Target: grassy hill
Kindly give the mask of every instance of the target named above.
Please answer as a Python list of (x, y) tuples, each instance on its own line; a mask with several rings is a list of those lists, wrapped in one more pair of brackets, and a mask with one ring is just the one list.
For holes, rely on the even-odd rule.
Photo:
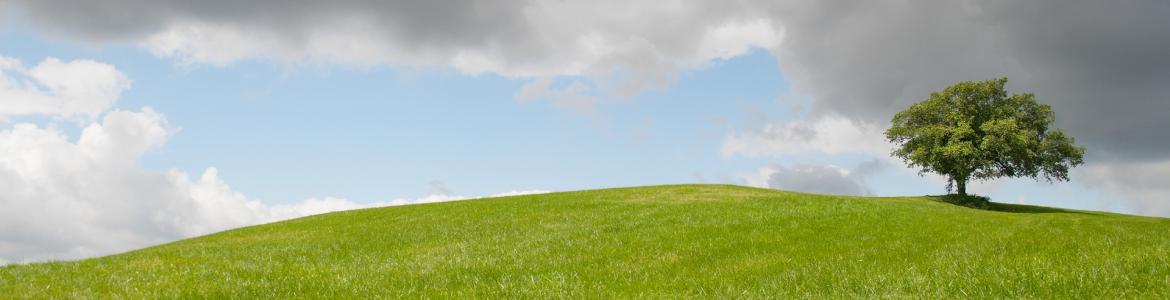
[(734, 186), (684, 185), (582, 191), (346, 211), (238, 229), (116, 255), (86, 260), (0, 267), (0, 297), (228, 297), (253, 298), (324, 297), (567, 298), (726, 297), (909, 297), (1170, 298), (1170, 219), (996, 204), (995, 211), (971, 209), (923, 197), (870, 198), (814, 195)]

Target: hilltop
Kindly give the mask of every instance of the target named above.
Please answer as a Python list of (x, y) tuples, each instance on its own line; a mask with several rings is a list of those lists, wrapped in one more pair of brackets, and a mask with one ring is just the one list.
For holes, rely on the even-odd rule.
[(933, 197), (853, 197), (818, 195), (723, 185), (679, 185), (580, 191), (344, 211), (231, 230), (116, 255), (78, 261), (0, 266), (0, 297), (203, 297), (277, 298), (300, 297), (589, 298), (702, 297), (936, 297), (1170, 298), (1170, 219), (999, 204), (986, 211), (944, 203)]

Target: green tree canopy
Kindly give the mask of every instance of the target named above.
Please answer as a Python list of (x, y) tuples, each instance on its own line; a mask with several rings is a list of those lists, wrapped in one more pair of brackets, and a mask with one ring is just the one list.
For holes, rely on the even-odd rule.
[(948, 192), (954, 184), (959, 195), (966, 195), (966, 185), (971, 180), (982, 180), (1003, 177), (1026, 177), (1051, 181), (1067, 181), (1069, 169), (1083, 163), (1084, 148), (1074, 144), (1074, 139), (1057, 129), (1048, 128), (1055, 118), (1051, 106), (1037, 102), (1031, 93), (1008, 95), (1004, 88), (1007, 77), (983, 81), (964, 81), (951, 86), (940, 92), (933, 92), (929, 98), (895, 115), (892, 120), (892, 127), (885, 132), (888, 140), (898, 146), (891, 154), (923, 173), (935, 173), (949, 177)]

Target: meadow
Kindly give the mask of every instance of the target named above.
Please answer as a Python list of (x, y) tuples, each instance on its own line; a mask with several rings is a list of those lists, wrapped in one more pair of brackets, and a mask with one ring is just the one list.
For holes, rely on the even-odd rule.
[(77, 261), (0, 266), (0, 298), (547, 298), (1137, 298), (1170, 299), (1170, 219), (1003, 204), (980, 210), (943, 202), (937, 197), (862, 197), (818, 195), (724, 185), (677, 185), (566, 192), (344, 211), (237, 229), (115, 255)]

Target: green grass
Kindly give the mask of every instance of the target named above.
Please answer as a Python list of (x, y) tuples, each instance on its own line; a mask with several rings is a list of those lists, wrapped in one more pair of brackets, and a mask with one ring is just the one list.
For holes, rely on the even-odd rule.
[(111, 256), (85, 260), (0, 267), (0, 298), (155, 297), (242, 298), (502, 298), (853, 298), (857, 297), (926, 298), (1170, 298), (1170, 219), (998, 204), (985, 211), (946, 203), (930, 197), (873, 198), (813, 195), (733, 186), (681, 185), (583, 191), (346, 211), (238, 229)]

